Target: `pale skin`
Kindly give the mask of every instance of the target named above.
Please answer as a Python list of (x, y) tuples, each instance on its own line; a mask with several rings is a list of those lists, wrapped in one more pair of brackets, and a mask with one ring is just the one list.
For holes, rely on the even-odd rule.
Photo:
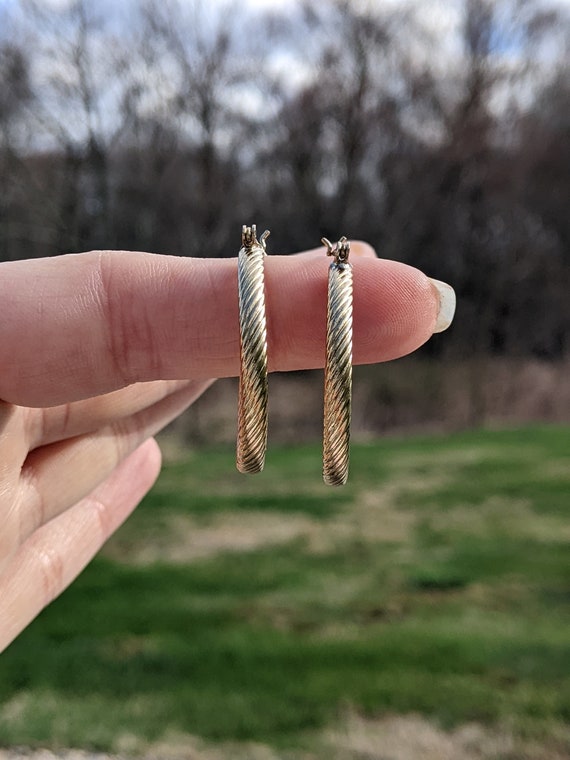
[[(0, 286), (1, 319), (0, 328), (0, 510), (0, 652), (78, 575), (151, 487), (160, 471), (160, 452), (153, 436), (199, 397), (215, 378), (239, 374), (239, 348), (236, 259), (186, 259), (135, 252), (100, 251), (74, 255), (1, 264)], [(399, 263), (377, 259), (369, 245), (352, 242), (351, 261), (354, 267), (354, 364), (388, 361), (414, 351), (433, 334), (439, 305), (438, 291), (422, 272)], [(292, 256), (267, 256), (265, 272), (270, 370), (284, 370), (323, 367), (328, 261), (324, 248)]]

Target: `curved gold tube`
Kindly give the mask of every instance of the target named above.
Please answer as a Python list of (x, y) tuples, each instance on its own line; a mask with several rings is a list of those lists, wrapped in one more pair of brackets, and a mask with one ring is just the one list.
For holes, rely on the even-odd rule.
[(327, 485), (344, 485), (348, 478), (351, 411), (352, 375), (352, 308), (353, 284), (352, 267), (348, 260), (350, 244), (343, 236), (334, 247), (326, 238), (321, 239), (327, 248), (327, 254), (335, 258), (329, 267), (328, 288), (326, 358), (325, 371), (323, 448), (323, 479)]
[(242, 229), (242, 244), (238, 256), (238, 282), (241, 366), (239, 383), (237, 448), (236, 463), (238, 470), (243, 473), (257, 473), (263, 469), (267, 442), (267, 407), (268, 391), (267, 368), (267, 339), (264, 282), (264, 258), (266, 254), (265, 241), (270, 231), (265, 231), (258, 242), (255, 225), (248, 227), (244, 225)]

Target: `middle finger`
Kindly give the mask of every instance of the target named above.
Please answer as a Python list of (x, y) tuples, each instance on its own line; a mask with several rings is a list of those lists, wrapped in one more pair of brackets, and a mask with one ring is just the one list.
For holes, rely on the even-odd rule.
[(137, 383), (121, 389), (96, 397), (42, 409), (34, 408), (27, 409), (26, 431), (28, 450), (32, 451), (42, 446), (94, 432), (101, 428), (132, 416), (191, 384), (190, 380), (160, 380)]
[(37, 449), (29, 455), (22, 470), (17, 503), (18, 530), (20, 543), (39, 527), (76, 503), (89, 493), (111, 473), (117, 465), (146, 439), (154, 435), (190, 405), (213, 381), (191, 383), (127, 419), (116, 421), (96, 432), (51, 444)]

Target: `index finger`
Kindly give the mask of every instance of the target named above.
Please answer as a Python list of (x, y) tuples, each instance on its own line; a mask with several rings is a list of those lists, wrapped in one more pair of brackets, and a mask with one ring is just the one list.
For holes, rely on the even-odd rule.
[[(200, 379), (236, 375), (239, 371), (239, 339), (236, 259), (188, 259), (138, 252), (102, 251), (1, 264), (0, 293), (3, 315), (0, 327), (0, 356), (4, 357), (0, 383), (0, 399), (25, 406), (48, 406), (102, 394), (136, 382), (158, 379)], [(434, 330), (438, 309), (438, 293), (426, 275), (402, 263), (354, 256), (354, 363), (369, 363), (392, 359), (410, 352), (427, 340)], [(328, 259), (313, 253), (302, 256), (267, 256), (265, 270), (269, 364), (271, 370), (309, 369), (324, 366)]]

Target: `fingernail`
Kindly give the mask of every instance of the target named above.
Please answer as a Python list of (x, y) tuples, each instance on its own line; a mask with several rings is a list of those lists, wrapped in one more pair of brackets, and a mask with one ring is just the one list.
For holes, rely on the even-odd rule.
[(454, 289), (446, 283), (435, 279), (429, 278), (432, 284), (438, 293), (439, 301), (439, 308), (434, 329), (434, 333), (439, 333), (444, 331), (449, 327), (453, 320), (456, 307), (456, 295)]

